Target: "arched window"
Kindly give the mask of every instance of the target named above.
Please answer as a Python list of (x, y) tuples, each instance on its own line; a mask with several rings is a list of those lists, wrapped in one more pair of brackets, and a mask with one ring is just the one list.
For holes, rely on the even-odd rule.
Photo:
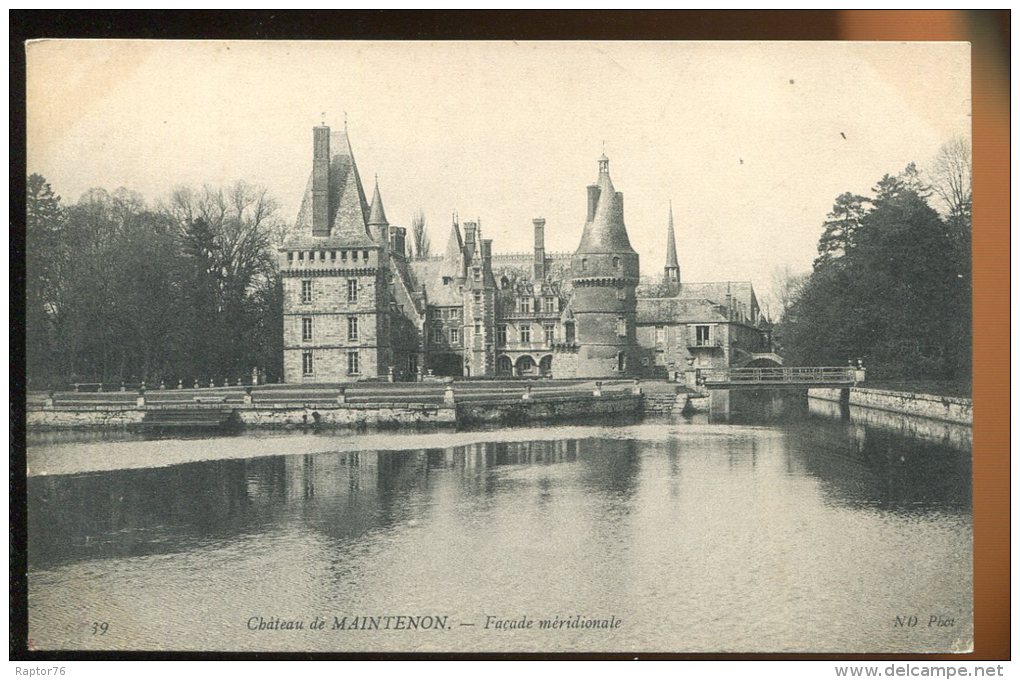
[(512, 374), (513, 366), (511, 359), (505, 355), (503, 356), (499, 356), (496, 361), (496, 370), (499, 375), (508, 375)]

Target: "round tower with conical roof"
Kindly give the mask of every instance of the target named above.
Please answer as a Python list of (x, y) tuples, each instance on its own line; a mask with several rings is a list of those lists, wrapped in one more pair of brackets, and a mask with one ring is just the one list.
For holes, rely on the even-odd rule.
[(578, 346), (576, 377), (606, 378), (630, 375), (636, 370), (636, 289), (639, 279), (639, 257), (630, 244), (624, 220), (623, 194), (615, 190), (609, 174), (609, 159), (603, 154), (598, 162), (599, 173), (596, 183), (588, 187), (587, 217), (580, 243), (572, 258), (571, 273), (573, 292), (570, 306), (575, 326), (575, 340)]

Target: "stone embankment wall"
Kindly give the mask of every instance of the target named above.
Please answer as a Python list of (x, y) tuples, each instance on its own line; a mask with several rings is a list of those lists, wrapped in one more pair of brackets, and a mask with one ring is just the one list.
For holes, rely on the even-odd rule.
[(118, 429), (141, 423), (145, 415), (145, 410), (134, 407), (101, 407), (78, 406), (72, 407), (50, 407), (44, 408), (28, 406), (26, 423), (28, 428), (41, 430), (56, 429)]
[[(957, 423), (972, 424), (972, 400), (960, 398), (934, 395), (899, 392), (855, 387), (849, 388), (848, 403), (853, 406), (884, 410)], [(835, 388), (808, 389), (809, 397), (831, 401), (841, 401), (841, 389)]]
[(608, 415), (635, 414), (641, 412), (642, 396), (631, 394), (613, 394), (597, 396), (544, 397), (539, 399), (481, 403), (466, 402), (457, 404), (457, 419), (460, 424), (509, 423), (595, 418), (596, 423), (599, 416)]
[[(415, 427), (439, 425), (444, 426), (580, 419), (619, 414), (641, 413), (641, 395), (625, 393), (600, 395), (543, 396), (530, 399), (509, 399), (461, 402), (454, 404), (433, 404), (392, 402), (343, 404), (333, 402), (296, 404), (275, 403), (230, 405), (238, 422), (245, 428), (283, 428), (317, 425), (342, 428), (367, 426), (380, 427)], [(142, 423), (147, 410), (133, 406), (100, 406), (46, 407), (30, 404), (27, 415), (28, 427), (35, 430), (58, 429), (123, 429)]]
[(245, 427), (260, 428), (284, 428), (294, 426), (318, 424), (339, 427), (356, 427), (367, 426), (390, 427), (456, 424), (456, 411), (454, 407), (408, 403), (396, 403), (376, 404), (366, 403), (362, 404), (337, 404), (290, 406), (241, 406), (234, 411), (240, 423)]

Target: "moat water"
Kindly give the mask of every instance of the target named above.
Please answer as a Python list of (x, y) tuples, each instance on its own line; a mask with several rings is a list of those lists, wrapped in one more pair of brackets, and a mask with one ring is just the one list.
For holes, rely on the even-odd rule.
[(841, 412), (837, 403), (734, 399), (728, 418), (659, 418), (627, 423), (531, 427), (473, 432), (327, 433), (299, 432), (185, 439), (144, 439), (123, 435), (32, 435), (28, 449), (29, 638), (37, 649), (487, 652), (966, 651), (972, 640), (972, 541), (970, 428), (876, 412)]

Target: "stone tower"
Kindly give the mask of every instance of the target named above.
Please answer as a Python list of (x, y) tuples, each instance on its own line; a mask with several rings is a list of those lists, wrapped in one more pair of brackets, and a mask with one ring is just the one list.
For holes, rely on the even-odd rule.
[(598, 163), (598, 178), (595, 184), (588, 186), (587, 217), (580, 243), (571, 260), (573, 295), (571, 306), (576, 328), (576, 341), (579, 345), (576, 376), (595, 378), (617, 377), (632, 374), (636, 369), (636, 289), (639, 279), (639, 257), (630, 244), (624, 221), (623, 194), (615, 190), (609, 174), (609, 159), (603, 154)]
[(670, 201), (669, 210), (666, 243), (666, 255), (663, 280), (669, 295), (675, 295), (679, 293), (680, 283), (680, 268), (678, 260), (673, 219), (672, 207)]
[(313, 128), (312, 171), (292, 235), (279, 251), (284, 293), (284, 381), (289, 382), (345, 382), (384, 375), (393, 359), (385, 324), (389, 300), (387, 282), (389, 268), (387, 223), (377, 186), (372, 208), (368, 205), (346, 131), (334, 136), (328, 126), (323, 125)]

